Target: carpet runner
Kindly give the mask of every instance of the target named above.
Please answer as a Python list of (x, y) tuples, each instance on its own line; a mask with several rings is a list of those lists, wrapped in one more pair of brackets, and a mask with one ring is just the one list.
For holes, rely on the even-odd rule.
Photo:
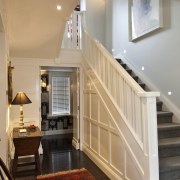
[(95, 180), (95, 179), (87, 169), (83, 168), (82, 169), (78, 169), (67, 171), (59, 172), (45, 175), (41, 175), (37, 176), (36, 180)]

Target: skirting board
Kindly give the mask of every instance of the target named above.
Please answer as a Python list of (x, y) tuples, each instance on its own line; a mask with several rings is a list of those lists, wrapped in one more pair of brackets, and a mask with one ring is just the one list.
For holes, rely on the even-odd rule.
[(101, 159), (96, 156), (93, 152), (90, 152), (92, 151), (87, 148), (89, 147), (86, 147), (83, 143), (83, 151), (97, 166), (111, 179), (122, 180), (124, 180), (117, 175), (119, 174), (117, 174), (107, 165), (102, 161), (101, 160)]
[(80, 146), (79, 147), (79, 143), (73, 136), (72, 145), (76, 150), (78, 150)]

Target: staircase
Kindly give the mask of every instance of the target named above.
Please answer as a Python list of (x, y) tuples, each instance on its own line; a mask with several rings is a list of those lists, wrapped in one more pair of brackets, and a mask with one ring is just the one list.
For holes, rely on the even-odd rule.
[[(178, 179), (180, 180), (180, 124), (174, 123), (172, 121), (173, 112), (162, 111), (163, 102), (159, 101), (157, 101), (157, 112), (158, 134), (159, 164), (159, 179), (162, 180), (173, 180)], [(138, 76), (135, 75), (132, 70), (128, 68), (128, 66), (124, 63), (123, 63), (121, 59), (116, 59), (119, 64), (129, 73), (132, 77), (144, 90), (147, 88), (145, 84), (141, 82), (141, 81)]]

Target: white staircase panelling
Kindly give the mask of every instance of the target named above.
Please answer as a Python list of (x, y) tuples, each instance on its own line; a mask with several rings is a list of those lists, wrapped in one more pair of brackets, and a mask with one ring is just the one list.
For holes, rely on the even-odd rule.
[[(136, 159), (135, 154), (138, 148), (138, 143), (134, 147), (130, 147), (127, 140), (132, 138), (132, 136), (128, 137), (126, 142), (126, 138), (122, 134), (124, 133), (121, 131), (119, 132), (116, 126), (117, 126), (114, 122), (114, 117), (120, 118), (116, 114), (116, 112), (113, 114), (113, 108), (114, 108), (110, 102), (108, 102), (108, 107), (106, 103), (105, 105), (104, 98), (99, 93), (98, 91), (94, 90), (87, 90), (87, 88), (84, 92), (84, 134), (83, 151), (88, 154), (89, 157), (97, 163), (102, 170), (112, 179), (128, 179), (133, 176), (134, 179), (143, 180), (144, 176), (143, 167), (139, 164), (143, 164), (142, 159)], [(129, 171), (128, 169), (131, 163), (133, 168)], [(138, 150), (142, 152), (140, 152), (139, 157), (143, 154), (141, 149)], [(91, 89), (96, 89), (92, 84)], [(132, 139), (132, 145), (136, 144)], [(124, 126), (121, 127), (123, 130)], [(134, 148), (136, 149), (134, 152)], [(133, 170), (136, 169), (136, 171)]]
[[(157, 127), (156, 106), (156, 98), (160, 94), (157, 92), (145, 92), (130, 76), (114, 59), (105, 49), (101, 44), (84, 32), (83, 35), (83, 53), (84, 59), (83, 63), (85, 75), (84, 82), (84, 126), (85, 126), (83, 147), (85, 152), (98, 164), (111, 179), (136, 179), (159, 180), (158, 163)], [(88, 136), (87, 132), (91, 132)], [(129, 166), (133, 168), (129, 170)], [(107, 168), (110, 170), (107, 172)]]

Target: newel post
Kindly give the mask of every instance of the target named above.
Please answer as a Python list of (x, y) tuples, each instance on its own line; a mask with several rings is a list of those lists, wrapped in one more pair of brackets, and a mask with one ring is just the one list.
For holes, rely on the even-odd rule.
[(143, 130), (143, 135), (144, 153), (147, 158), (147, 164), (145, 172), (145, 177), (147, 177), (147, 180), (159, 180), (159, 169), (158, 150), (158, 144), (157, 125), (157, 118), (156, 101), (156, 97), (159, 96), (159, 93), (153, 93), (152, 91), (153, 95), (148, 94), (146, 97), (141, 97), (142, 99), (142, 110)]

